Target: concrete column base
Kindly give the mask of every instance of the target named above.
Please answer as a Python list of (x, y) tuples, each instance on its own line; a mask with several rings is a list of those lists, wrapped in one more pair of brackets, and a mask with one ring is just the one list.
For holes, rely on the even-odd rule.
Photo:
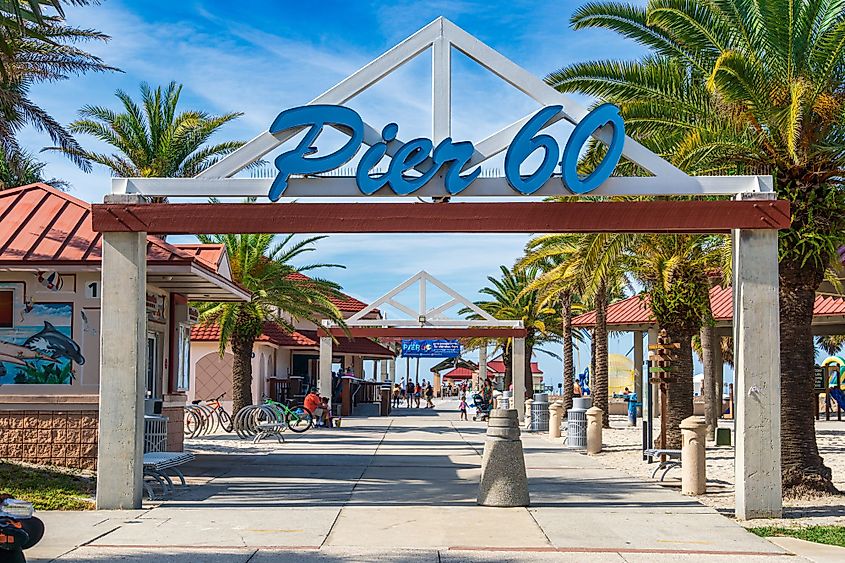
[(482, 472), (477, 501), (479, 505), (497, 507), (524, 507), (530, 504), (524, 455), (519, 433), (517, 414), (514, 410), (493, 409), (490, 414), (490, 418), (482, 461)]

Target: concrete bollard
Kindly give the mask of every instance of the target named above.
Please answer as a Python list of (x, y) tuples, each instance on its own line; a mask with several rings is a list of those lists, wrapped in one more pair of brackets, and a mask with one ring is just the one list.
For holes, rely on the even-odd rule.
[(597, 407), (591, 407), (586, 411), (587, 423), (587, 441), (586, 452), (591, 455), (600, 453), (602, 450), (602, 417), (603, 411)]
[(705, 446), (706, 424), (703, 417), (692, 416), (683, 420), (680, 425), (682, 436), (681, 463), (682, 475), (682, 494), (694, 496), (704, 494), (706, 490), (706, 453)]
[(481, 468), (482, 473), (477, 500), (478, 505), (497, 507), (524, 507), (529, 505), (529, 495), (524, 456), (520, 436), (519, 423), (516, 410), (495, 409), (490, 412)]
[(549, 405), (549, 437), (553, 439), (560, 438), (561, 436), (561, 425), (564, 406), (562, 401), (555, 401)]
[(532, 411), (533, 399), (526, 399), (524, 402), (524, 412), (523, 423), (526, 430), (531, 430)]

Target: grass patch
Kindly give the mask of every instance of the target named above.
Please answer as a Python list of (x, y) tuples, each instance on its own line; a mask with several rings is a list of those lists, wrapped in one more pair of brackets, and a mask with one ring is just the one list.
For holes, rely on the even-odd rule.
[(839, 526), (807, 526), (794, 528), (782, 527), (761, 527), (749, 528), (749, 530), (758, 535), (764, 537), (783, 536), (791, 537), (812, 542), (845, 547), (845, 527)]
[(5, 462), (0, 462), (0, 493), (10, 494), (16, 498), (32, 502), (36, 510), (89, 510), (95, 507), (90, 497), (94, 495), (95, 487), (94, 479), (76, 475), (58, 469)]

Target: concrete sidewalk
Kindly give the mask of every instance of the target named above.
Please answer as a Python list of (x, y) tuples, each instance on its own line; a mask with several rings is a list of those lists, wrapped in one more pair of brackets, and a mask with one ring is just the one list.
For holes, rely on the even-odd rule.
[(343, 428), (311, 431), (302, 435), (286, 436), (288, 442), (247, 445), (228, 435), (204, 441), (188, 473), (193, 486), (175, 499), (134, 512), (43, 513), (48, 529), (44, 542), (28, 554), (31, 561), (259, 561), (753, 561), (777, 560), (789, 553), (764, 539), (757, 537), (713, 510), (660, 485), (638, 481), (607, 468), (585, 455), (568, 451), (540, 436), (523, 435), (532, 505), (527, 509), (482, 508), (475, 504), (485, 428), (482, 423), (458, 422), (453, 403), (446, 401), (435, 410), (400, 409), (390, 418), (345, 419)]

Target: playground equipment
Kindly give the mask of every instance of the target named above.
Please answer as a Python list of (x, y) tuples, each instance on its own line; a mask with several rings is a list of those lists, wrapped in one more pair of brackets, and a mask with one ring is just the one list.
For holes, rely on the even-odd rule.
[(845, 358), (838, 356), (832, 356), (825, 359), (821, 364), (822, 370), (822, 387), (826, 395), (825, 401), (826, 411), (826, 419), (829, 420), (831, 407), (831, 399), (836, 402), (838, 407), (837, 414), (837, 419), (841, 421), (841, 414), (845, 407), (845, 394), (842, 389), (843, 380), (845, 380)]
[(576, 375), (577, 382), (579, 387), (581, 391), (581, 396), (583, 397), (591, 395), (589, 384), (590, 378), (590, 370), (588, 366), (583, 373)]

